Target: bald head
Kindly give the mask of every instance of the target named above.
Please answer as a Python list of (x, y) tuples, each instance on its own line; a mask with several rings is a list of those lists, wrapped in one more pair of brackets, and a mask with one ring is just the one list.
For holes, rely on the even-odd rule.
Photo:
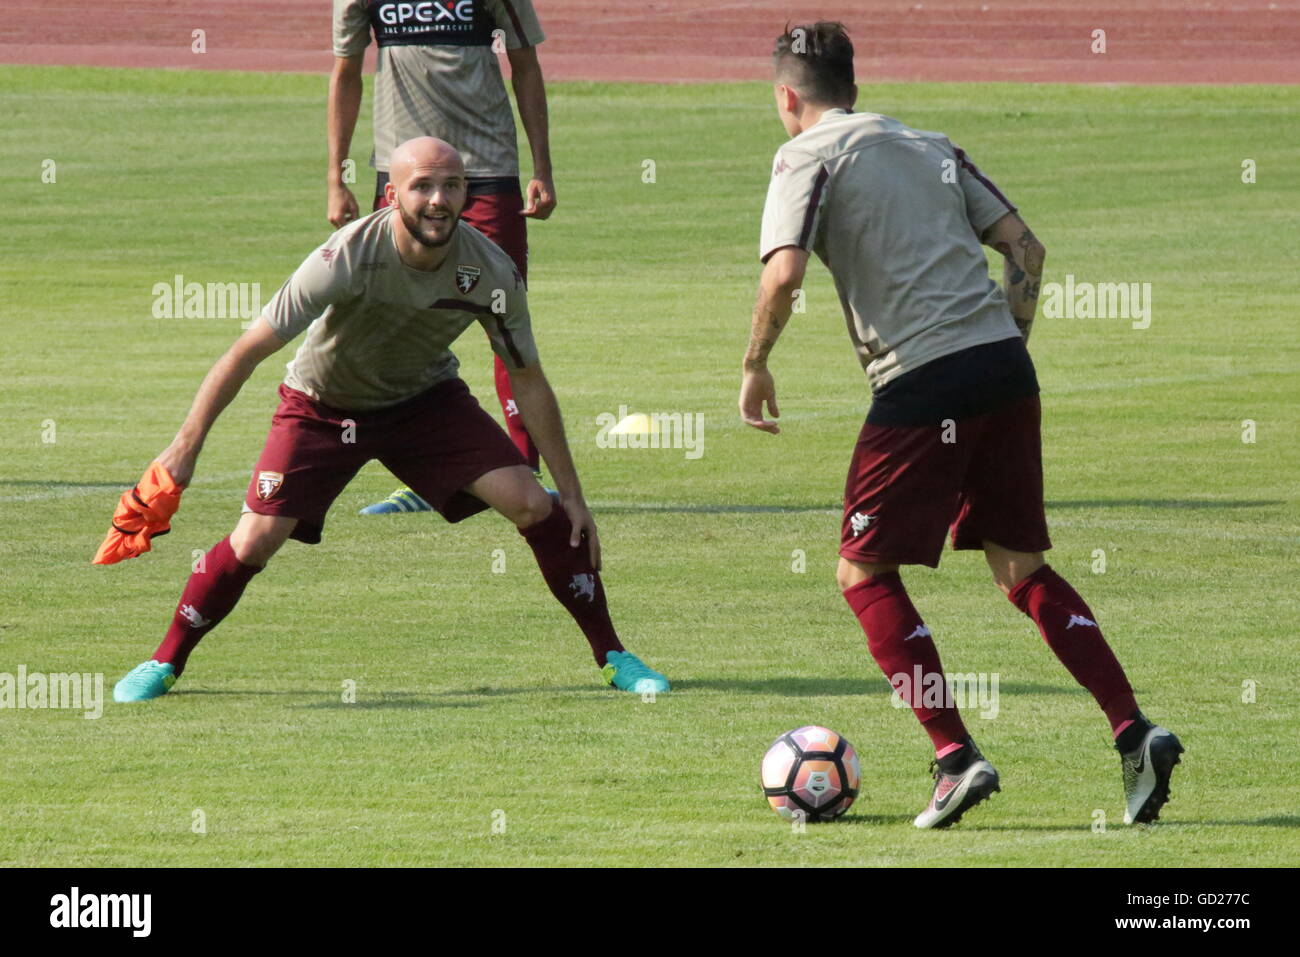
[(420, 171), (439, 171), (464, 176), (464, 164), (459, 152), (450, 144), (438, 138), (425, 136), (407, 140), (394, 149), (390, 158), (390, 179), (400, 187)]
[(403, 142), (391, 153), (386, 194), (389, 205), (396, 207), (406, 236), (426, 249), (435, 249), (445, 246), (453, 237), (456, 225), (467, 198), (467, 185), (463, 160), (457, 150), (445, 141), (432, 137), (420, 137)]

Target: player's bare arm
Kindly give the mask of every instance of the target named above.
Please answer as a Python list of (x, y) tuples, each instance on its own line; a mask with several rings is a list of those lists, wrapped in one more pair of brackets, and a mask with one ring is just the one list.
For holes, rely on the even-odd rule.
[(1014, 319), (1027, 343), (1037, 309), (1045, 253), (1045, 249), (1022, 219), (1016, 213), (1009, 213), (994, 223), (984, 234), (981, 241), (1004, 256), (1004, 289)]
[(775, 434), (780, 432), (777, 422), (765, 420), (763, 416), (764, 402), (773, 419), (779, 417), (773, 377), (767, 366), (768, 355), (788, 322), (792, 311), (794, 297), (802, 285), (808, 259), (808, 252), (795, 246), (781, 248), (772, 254), (763, 268), (752, 319), (750, 342), (744, 358), (739, 406), (742, 419), (752, 427)]
[(534, 364), (509, 371), (516, 405), (560, 494), (561, 502), (572, 523), (570, 546), (577, 547), (585, 533), (589, 546), (592, 565), (600, 569), (600, 547), (595, 524), (584, 498), (582, 489), (567, 441), (558, 401), (540, 365)]
[(343, 164), (349, 155), (351, 142), (361, 105), (363, 89), (362, 69), (364, 54), (352, 57), (336, 57), (329, 88), (327, 108), (328, 167), (327, 176), (328, 199), (327, 218), (336, 229), (356, 219), (359, 210), (355, 197), (345, 184), (343, 178)]
[(556, 204), (556, 198), (549, 146), (549, 126), (547, 102), (543, 75), (535, 46), (508, 50), (507, 54), (511, 69), (511, 81), (521, 121), (528, 139), (532, 156), (532, 176), (525, 190), (525, 206), (523, 215), (538, 219), (548, 219)]
[(187, 486), (192, 478), (196, 461), (209, 431), (219, 415), (233, 400), (252, 373), (262, 361), (285, 345), (263, 318), (259, 317), (247, 331), (240, 336), (212, 367), (201, 384), (183, 425), (170, 445), (158, 458), (179, 486)]

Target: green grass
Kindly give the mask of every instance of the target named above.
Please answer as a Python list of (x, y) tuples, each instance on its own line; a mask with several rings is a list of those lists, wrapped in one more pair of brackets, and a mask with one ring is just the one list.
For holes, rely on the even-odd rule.
[[(811, 269), (807, 303), (774, 354), (785, 432), (776, 439), (741, 427), (733, 405), (755, 281), (758, 219), (779, 128), (763, 85), (677, 87), (559, 84), (551, 90), (559, 211), (532, 231), (532, 301), (539, 341), (603, 535), (612, 608), (627, 643), (672, 677), (678, 690), (652, 704), (601, 689), (581, 635), (553, 603), (515, 530), (486, 515), (454, 528), (432, 518), (360, 519), (355, 510), (394, 485), (371, 465), (341, 496), (318, 548), (290, 543), (193, 659), (176, 693), (145, 707), (108, 706), (99, 721), (66, 711), (0, 711), (0, 865), (784, 864), (1121, 866), (1291, 864), (1299, 851), (1296, 632), (1299, 450), (1294, 235), (1300, 94), (1295, 89), (935, 85), (864, 86), (861, 105), (952, 135), (1013, 198), (1049, 248), (1048, 279), (1152, 282), (1155, 318), (1145, 331), (1122, 320), (1039, 320), (1032, 345), (1042, 381), (1052, 563), (1088, 597), (1150, 715), (1176, 729), (1189, 749), (1160, 826), (1124, 829), (1118, 768), (1101, 715), (968, 553), (906, 578), (951, 670), (999, 673), (1000, 715), (970, 723), (1003, 775), (1003, 793), (949, 833), (918, 833), (908, 823), (928, 796), (925, 740), (907, 711), (896, 710), (833, 581), (842, 473), (868, 401), (825, 270)], [(231, 528), (274, 404), (281, 357), (262, 367), (213, 432), (173, 532), (146, 558), (106, 569), (88, 564), (119, 494), (170, 439), (208, 365), (240, 331), (237, 320), (153, 320), (151, 286), (180, 272), (189, 280), (259, 282), (268, 296), (325, 234), (322, 76), (0, 68), (0, 200), (8, 221), (0, 239), (0, 504), (0, 670), (103, 672), (108, 687), (157, 644), (192, 560)], [(864, 794), (846, 820), (795, 835), (768, 810), (756, 785), (759, 757), (780, 731), (811, 721), (840, 729), (862, 753)], [(619, 408), (705, 413), (706, 454), (597, 448), (595, 416)], [(458, 350), (475, 394), (490, 398), (487, 345), (471, 333)], [(355, 138), (363, 203), (371, 188), (366, 125)], [(1258, 183), (1239, 182), (1245, 158), (1257, 161)], [(57, 183), (40, 182), (42, 159), (57, 162)], [(1242, 704), (1243, 681), (1257, 681), (1257, 702)], [(490, 573), (494, 549), (505, 550), (506, 573)], [(1094, 549), (1106, 550), (1106, 573), (1091, 573)], [(655, 160), (657, 183), (641, 182), (644, 159)], [(346, 680), (357, 681), (357, 704), (340, 700)], [(1257, 442), (1242, 443), (1244, 419), (1256, 422)], [(1095, 808), (1112, 824), (1093, 833)]]

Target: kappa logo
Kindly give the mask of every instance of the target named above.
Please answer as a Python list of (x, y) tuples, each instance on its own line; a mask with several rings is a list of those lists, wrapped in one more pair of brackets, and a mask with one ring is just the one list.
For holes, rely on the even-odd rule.
[(211, 622), (203, 617), (193, 605), (187, 604), (179, 608), (179, 613), (187, 620), (191, 628), (197, 629), (205, 627)]
[(908, 641), (917, 637), (932, 637), (932, 633), (925, 624), (921, 624), (910, 634), (903, 640)]
[(773, 173), (774, 176), (779, 175), (787, 170), (791, 168), (783, 156), (778, 156), (776, 163), (774, 164)]
[(271, 471), (262, 471), (258, 473), (257, 484), (257, 495), (259, 499), (264, 501), (274, 496), (282, 486), (284, 479), (283, 473)]
[(467, 294), (475, 288), (481, 276), (481, 268), (474, 266), (461, 264), (456, 267), (456, 286), (462, 294)]
[(589, 603), (594, 602), (595, 594), (595, 579), (593, 574), (586, 573), (584, 574), (575, 574), (569, 586), (575, 593), (575, 597), (585, 597)]
[(857, 512), (850, 517), (850, 524), (853, 536), (856, 537), (866, 531), (870, 524), (876, 517), (861, 512)]
[(1086, 617), (1076, 614), (1072, 614), (1065, 629), (1068, 630), (1076, 625), (1092, 627), (1097, 627), (1096, 622), (1091, 620)]

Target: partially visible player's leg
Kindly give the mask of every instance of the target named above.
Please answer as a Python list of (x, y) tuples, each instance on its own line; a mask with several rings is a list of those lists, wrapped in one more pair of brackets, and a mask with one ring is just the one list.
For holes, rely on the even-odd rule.
[[(462, 213), (462, 219), (483, 233), (511, 257), (525, 283), (528, 273), (527, 219), (520, 214), (525, 202), (517, 177), (470, 182), (470, 194)], [(536, 472), (540, 466), (540, 456), (523, 423), (514, 401), (508, 370), (499, 357), (494, 355), (494, 383), (510, 437)]]
[(937, 565), (946, 528), (954, 507), (963, 462), (962, 451), (943, 441), (938, 427), (890, 428), (866, 424), (859, 437), (846, 483), (838, 584), (867, 637), (869, 651), (887, 679), (913, 711), (930, 738), (935, 751), (935, 783), (929, 805), (915, 821), (919, 828), (943, 828), (956, 822), (964, 812), (999, 788), (997, 774), (975, 745), (952, 698), (932, 635), (911, 601), (897, 569), (903, 564)]
[(1035, 396), (1015, 401), (987, 416), (987, 427), (969, 468), (963, 502), (952, 531), (955, 548), (982, 548), (996, 583), (1009, 600), (1036, 624), (1047, 645), (1080, 685), (1090, 692), (1105, 715), (1121, 757), (1126, 797), (1126, 823), (1153, 821), (1168, 798), (1169, 778), (1183, 748), (1174, 735), (1143, 717), (1122, 666), (1102, 634), (1095, 614), (1074, 588), (1045, 562), (1043, 554), (1050, 546), (1043, 506), (1039, 399)]

